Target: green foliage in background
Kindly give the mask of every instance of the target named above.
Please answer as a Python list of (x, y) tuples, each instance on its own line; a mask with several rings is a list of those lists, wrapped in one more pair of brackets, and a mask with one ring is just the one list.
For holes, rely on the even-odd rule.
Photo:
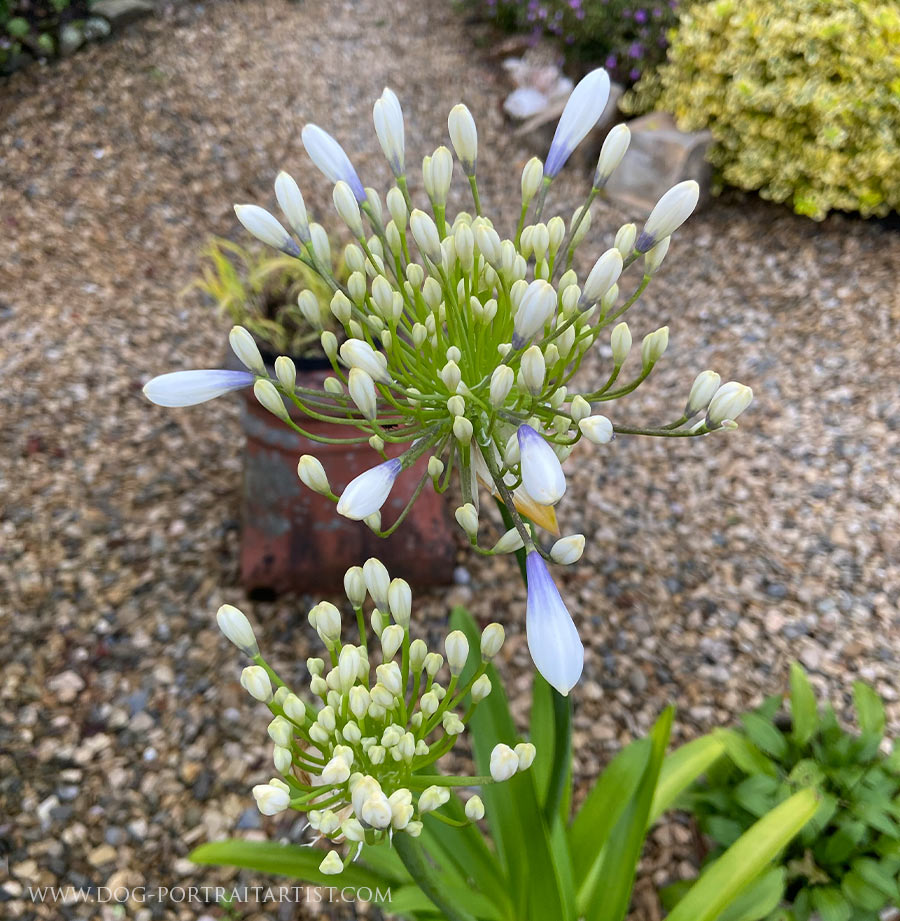
[[(408, 870), (416, 865), (418, 881), (452, 896), (454, 921), (625, 921), (647, 830), (699, 776), (703, 775), (740, 737), (728, 730), (698, 739), (666, 755), (673, 717), (673, 708), (666, 709), (647, 736), (624, 748), (607, 766), (578, 810), (572, 810), (570, 740), (559, 732), (550, 686), (536, 674), (532, 702), (530, 737), (538, 753), (532, 769), (482, 789), (488, 839), (474, 826), (453, 827), (446, 823), (464, 819), (463, 800), (452, 795), (443, 821), (429, 813), (419, 840), (395, 834), (392, 845), (364, 846), (360, 861), (344, 871), (339, 884), (368, 887), (373, 894), (390, 889), (390, 901), (382, 907), (392, 914), (423, 921), (444, 918)], [(797, 792), (754, 821), (685, 891), (667, 921), (753, 921), (760, 918), (757, 885), (772, 876), (771, 862), (817, 811), (817, 795), (809, 789)], [(296, 845), (236, 840), (204, 844), (190, 855), (198, 863), (228, 864), (332, 886), (336, 878), (319, 872), (322, 851)], [(473, 713), (470, 724), (474, 760), (480, 773), (488, 774), (492, 749), (498, 740), (513, 746), (519, 739), (498, 671), (490, 664), (486, 672), (494, 689)], [(451, 614), (451, 628), (465, 631), (471, 646), (478, 647), (480, 633), (472, 617), (459, 607)], [(460, 680), (464, 686), (475, 666), (471, 659)]]
[(58, 50), (58, 36), (60, 27), (70, 22), (83, 20), (88, 14), (88, 0), (0, 0), (0, 72), (5, 71), (24, 48), (37, 57), (53, 56)]
[(709, 156), (725, 182), (743, 189), (758, 190), (763, 197), (791, 204), (796, 212), (820, 220), (832, 209), (860, 212), (863, 216), (883, 215), (900, 207), (900, 5), (894, 0), (710, 0), (685, 5), (680, 12), (680, 24), (670, 46), (667, 64), (643, 78), (624, 104), (634, 112), (658, 107), (673, 113), (683, 130), (709, 128), (717, 141)]
[(713, 861), (759, 820), (803, 788), (816, 788), (821, 802), (811, 821), (784, 851), (779, 861), (783, 882), (780, 892), (774, 877), (770, 884), (773, 899), (768, 921), (806, 921), (816, 913), (822, 921), (875, 921), (881, 908), (900, 904), (900, 748), (896, 744), (890, 756), (879, 751), (885, 724), (884, 710), (878, 695), (861, 681), (853, 686), (859, 734), (841, 729), (829, 704), (820, 709), (804, 671), (795, 663), (791, 675), (790, 717), (780, 711), (781, 697), (769, 698), (761, 708), (742, 717), (743, 733), (730, 735), (725, 742), (729, 757), (710, 767), (705, 780), (690, 792), (686, 800), (702, 829), (715, 843)]
[[(275, 353), (298, 357), (307, 357), (320, 354), (320, 335), (323, 328), (332, 328), (334, 324), (330, 312), (325, 312), (332, 293), (319, 276), (296, 259), (283, 254), (273, 255), (244, 247), (222, 238), (212, 238), (203, 252), (204, 262), (201, 276), (193, 281), (187, 290), (199, 289), (211, 298), (222, 313), (227, 315), (233, 324), (243, 326)], [(298, 306), (298, 295), (305, 290), (311, 290), (321, 306), (317, 323), (311, 323)], [(346, 275), (339, 266), (338, 277)]]

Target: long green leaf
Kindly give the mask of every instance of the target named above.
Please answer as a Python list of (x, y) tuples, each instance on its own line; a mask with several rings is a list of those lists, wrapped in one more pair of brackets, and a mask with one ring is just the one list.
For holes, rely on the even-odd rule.
[(535, 745), (537, 753), (532, 768), (539, 800), (543, 807), (546, 800), (554, 758), (553, 748), (555, 733), (555, 724), (550, 685), (536, 673), (533, 683), (529, 733), (531, 742)]
[[(559, 867), (553, 860), (549, 832), (541, 811), (532, 773), (527, 770), (502, 783), (485, 785), (482, 792), (489, 824), (506, 877), (499, 885), (505, 885), (512, 896), (515, 910), (513, 918), (543, 918), (566, 921), (574, 917), (573, 893), (562, 884)], [(499, 675), (491, 665), (487, 670), (493, 690), (478, 706), (470, 721), (473, 752), (479, 772), (489, 774), (491, 753), (496, 743), (517, 744), (518, 738)], [(465, 609), (458, 607), (451, 612), (450, 628), (463, 630), (472, 648), (478, 648), (480, 634), (474, 621)], [(464, 682), (472, 672), (468, 670), (463, 673)]]
[(682, 792), (708, 770), (725, 752), (725, 746), (721, 737), (706, 735), (683, 745), (667, 756), (662, 765), (649, 816), (649, 825), (653, 824), (661, 815), (673, 805)]
[[(322, 851), (300, 846), (269, 841), (249, 841), (238, 838), (204, 844), (192, 851), (188, 858), (197, 863), (235, 866), (270, 874), (300, 879), (322, 885), (335, 885), (337, 877), (321, 873), (318, 868), (324, 856)], [(340, 885), (359, 887), (380, 887), (382, 891), (390, 885), (390, 881), (356, 864), (351, 864), (339, 876)]]
[(786, 870), (782, 867), (774, 867), (765, 872), (742, 891), (718, 917), (716, 921), (760, 921), (776, 909), (781, 902), (785, 890), (786, 880)]
[(577, 894), (577, 903), (579, 914), (583, 913), (587, 921), (622, 921), (628, 910), (638, 863), (642, 852), (651, 805), (670, 734), (675, 709), (669, 707), (662, 714), (649, 734), (651, 750), (638, 787), (612, 831), (605, 847), (602, 865), (597, 872), (591, 873)]
[(791, 686), (791, 703), (792, 737), (798, 746), (804, 746), (813, 736), (818, 728), (818, 712), (815, 694), (803, 669), (797, 662), (792, 662), (790, 680)]
[(853, 694), (859, 725), (863, 735), (867, 740), (880, 742), (884, 732), (885, 724), (885, 711), (881, 699), (875, 691), (863, 682), (857, 680), (853, 685)]
[(713, 921), (766, 867), (814, 815), (819, 804), (815, 791), (808, 789), (796, 793), (754, 824), (720, 857), (710, 864), (690, 890), (668, 916), (667, 921)]
[(568, 834), (575, 881), (580, 890), (591, 874), (596, 874), (603, 859), (603, 849), (611, 832), (628, 805), (641, 781), (652, 751), (652, 745), (649, 739), (642, 739), (630, 744), (616, 755), (602, 773), (575, 817)]

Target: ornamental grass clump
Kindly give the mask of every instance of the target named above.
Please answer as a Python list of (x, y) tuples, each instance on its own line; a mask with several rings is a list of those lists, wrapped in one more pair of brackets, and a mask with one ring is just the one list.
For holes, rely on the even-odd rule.
[[(249, 331), (236, 325), (229, 342), (247, 371), (178, 371), (152, 379), (143, 391), (160, 405), (185, 407), (251, 385), (260, 404), (308, 439), (327, 441), (290, 417), (285, 400), (311, 418), (346, 427), (347, 436), (331, 442), (368, 445), (381, 459), (335, 494), (323, 464), (311, 454), (299, 458), (298, 474), (304, 485), (336, 502), (336, 511), (386, 537), (399, 526), (423, 488), (445, 491), (455, 475), (462, 499), (455, 516), (475, 551), (485, 554), (525, 552), (528, 577), (527, 630), (529, 647), (538, 669), (560, 694), (567, 695), (582, 673), (584, 646), (546, 565), (575, 563), (585, 545), (582, 535), (569, 535), (552, 544), (541, 538), (538, 526), (559, 537), (555, 508), (567, 490), (562, 465), (582, 439), (603, 447), (618, 433), (688, 438), (732, 428), (753, 397), (749, 387), (702, 371), (666, 423), (642, 425), (605, 412), (608, 404), (635, 391), (650, 375), (668, 347), (668, 326), (647, 332), (636, 349), (625, 316), (653, 280), (669, 250), (672, 236), (697, 205), (699, 189), (693, 181), (681, 182), (664, 194), (641, 229), (626, 223), (580, 278), (572, 265), (592, 226), (591, 206), (628, 149), (629, 129), (621, 124), (608, 133), (585, 202), (569, 216), (544, 216), (552, 181), (603, 113), (610, 89), (607, 73), (597, 69), (577, 84), (564, 110), (545, 162), (533, 157), (523, 169), (518, 227), (505, 238), (482, 211), (477, 181), (478, 139), (474, 118), (464, 105), (455, 106), (448, 119), (449, 137), (471, 192), (473, 213), (447, 214), (447, 201), (454, 170), (453, 154), (443, 145), (423, 160), (422, 181), (430, 212), (417, 207), (407, 181), (403, 114), (396, 96), (387, 88), (374, 106), (374, 130), (397, 181), (384, 198), (363, 184), (340, 144), (315, 124), (304, 127), (301, 138), (312, 161), (333, 184), (334, 207), (357, 241), (345, 248), (346, 284), (336, 277), (327, 233), (310, 218), (297, 183), (284, 172), (275, 180), (275, 193), (287, 225), (258, 205), (236, 205), (236, 216), (252, 235), (316, 271), (330, 290), (329, 308), (346, 340), (323, 330), (320, 342), (334, 369), (320, 390), (298, 386), (293, 361), (281, 355), (271, 378)], [(381, 510), (401, 473), (426, 456), (427, 467), (395, 522), (383, 523)], [(604, 379), (580, 391), (572, 383), (588, 351), (598, 342), (608, 342), (612, 355)], [(500, 502), (509, 531), (484, 543), (479, 494), (483, 487)]]
[(672, 112), (683, 130), (710, 129), (716, 142), (708, 155), (726, 183), (748, 190), (758, 190), (764, 198), (789, 203), (797, 213), (822, 220), (831, 209), (861, 212), (863, 216), (884, 215), (900, 205), (900, 5), (882, 0), (789, 0), (776, 5), (766, 0), (705, 0), (680, 7), (680, 24), (669, 48), (667, 63), (641, 80), (627, 105), (637, 112), (657, 107)]
[[(252, 791), (261, 814), (274, 815), (290, 809), (306, 812), (314, 843), (321, 839), (351, 846), (343, 858), (332, 848), (318, 867), (326, 875), (338, 874), (361, 853), (364, 844), (374, 846), (401, 834), (419, 838), (426, 813), (455, 828), (481, 820), (485, 810), (479, 794), (466, 800), (462, 822), (440, 811), (450, 801), (450, 788), (482, 786), (507, 780), (532, 765), (537, 750), (530, 742), (494, 745), (488, 776), (454, 776), (426, 773), (459, 739), (478, 706), (493, 690), (485, 669), (504, 643), (504, 629), (498, 622), (487, 625), (481, 635), (479, 650), (471, 650), (467, 636), (460, 630), (451, 631), (444, 640), (444, 654), (429, 650), (422, 639), (411, 639), (411, 589), (403, 579), (391, 579), (383, 563), (373, 558), (345, 573), (345, 591), (356, 616), (356, 643), (342, 641), (344, 627), (339, 609), (329, 601), (317, 603), (307, 616), (325, 647), (327, 657), (306, 659), (309, 684), (306, 702), (289, 687), (261, 654), (253, 628), (241, 610), (226, 604), (216, 614), (220, 629), (254, 664), (243, 669), (240, 682), (252, 697), (266, 705), (273, 716), (267, 727), (277, 776)], [(378, 646), (370, 648), (364, 608), (369, 596), (374, 604), (369, 620)], [(471, 674), (463, 681), (461, 675), (471, 661)]]

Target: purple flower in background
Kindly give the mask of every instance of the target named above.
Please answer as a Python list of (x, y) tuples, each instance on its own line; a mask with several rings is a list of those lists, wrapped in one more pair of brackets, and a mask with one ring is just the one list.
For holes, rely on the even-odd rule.
[(639, 23), (645, 23), (648, 17), (646, 11), (642, 9), (637, 9), (634, 14), (635, 21)]
[(635, 42), (628, 48), (628, 56), (633, 59), (640, 59), (643, 54), (643, 47), (639, 42)]
[(617, 64), (617, 58), (615, 54), (610, 54), (607, 58), (605, 62), (605, 67), (608, 69), (614, 69)]
[(582, 9), (578, 9), (575, 14), (577, 19), (582, 21), (585, 17), (585, 11)]
[(629, 79), (633, 81), (637, 81), (641, 75), (641, 71), (636, 68), (632, 68), (629, 73)]

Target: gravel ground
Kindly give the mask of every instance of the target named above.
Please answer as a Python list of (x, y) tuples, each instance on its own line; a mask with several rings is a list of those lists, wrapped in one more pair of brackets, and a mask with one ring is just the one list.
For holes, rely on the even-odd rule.
[[(97, 917), (96, 906), (35, 906), (21, 897), (27, 885), (211, 885), (254, 877), (190, 865), (185, 856), (198, 842), (235, 833), (257, 838), (297, 832), (289, 821), (258, 817), (248, 787), (271, 773), (263, 713), (251, 707), (237, 683), (240, 662), (211, 627), (219, 603), (244, 603), (237, 581), (240, 434), (234, 402), (220, 401), (214, 424), (207, 408), (174, 412), (150, 407), (140, 395), (140, 384), (159, 370), (218, 365), (226, 331), (203, 304), (177, 297), (196, 269), (195, 253), (209, 232), (235, 234), (232, 201), (266, 201), (281, 166), (300, 176), (314, 210), (330, 211), (328, 184), (309, 171), (298, 137), (303, 122), (319, 121), (344, 141), (366, 181), (384, 187), (388, 175), (370, 128), (370, 103), (388, 82), (404, 100), (412, 162), (445, 137), (446, 114), (461, 95), (478, 116), (483, 196), (489, 208), (516, 197), (520, 168), (532, 152), (509, 134), (499, 110), (504, 87), (495, 64), (475, 53), (464, 25), (440, 0), (303, 4), (252, 0), (181, 7), (50, 69), (32, 68), (5, 84), (0, 102), (0, 314), (3, 448), (0, 452), (0, 624), (5, 640), (0, 684), (0, 838), (12, 874), (0, 882), (4, 917)], [(758, 398), (738, 432), (693, 442), (621, 438), (606, 448), (580, 449), (569, 463), (570, 493), (560, 511), (564, 530), (589, 537), (584, 561), (562, 577), (563, 591), (589, 645), (584, 681), (576, 692), (576, 767), (580, 790), (622, 743), (645, 731), (666, 702), (678, 703), (678, 739), (721, 724), (785, 682), (788, 661), (797, 656), (838, 703), (846, 703), (851, 678), (870, 679), (888, 700), (892, 728), (900, 728), (897, 699), (900, 572), (899, 492), (895, 469), (900, 451), (900, 376), (897, 341), (900, 240), (895, 227), (835, 216), (819, 226), (756, 199), (720, 199), (681, 231), (663, 272), (631, 322), (637, 336), (669, 322), (672, 346), (653, 381), (609, 412), (621, 423), (677, 416), (693, 375), (706, 366), (753, 385)], [(455, 588), (418, 597), (422, 631), (439, 635), (449, 600), (466, 602), (478, 617), (504, 612), (510, 638), (503, 663), (519, 717), (526, 716), (529, 670), (523, 630), (524, 598), (512, 560), (484, 561), (466, 555)], [(303, 617), (309, 598), (248, 605), (276, 662), (292, 675), (316, 646)], [(671, 824), (658, 831), (643, 882), (641, 918), (653, 918), (648, 880), (676, 876), (686, 830)], [(206, 907), (155, 903), (127, 909), (138, 920), (199, 917)], [(248, 917), (343, 917), (344, 908), (287, 904)], [(597, 209), (593, 241), (599, 253), (626, 216), (607, 206)], [(582, 177), (572, 176), (555, 193), (571, 207), (579, 201)], [(600, 354), (584, 374), (602, 375)]]

